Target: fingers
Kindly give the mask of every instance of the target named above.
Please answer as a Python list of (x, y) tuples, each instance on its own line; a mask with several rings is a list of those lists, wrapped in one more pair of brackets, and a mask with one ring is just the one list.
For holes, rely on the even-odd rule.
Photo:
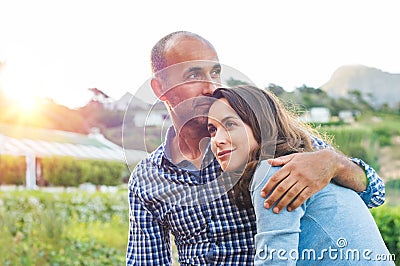
[(301, 205), (309, 198), (310, 198), (313, 193), (313, 190), (309, 187), (305, 187), (295, 199), (293, 202), (291, 202), (287, 209), (289, 210), (287, 211), (292, 211), (299, 207)]
[[(283, 167), (280, 169), (272, 175), (266, 184), (262, 189), (261, 192), (261, 196), (264, 197), (265, 197), (273, 191), (282, 181), (283, 180), (290, 175), (290, 171), (284, 167)], [(269, 205), (272, 206), (272, 205), (273, 204)]]
[(274, 208), (273, 210), (276, 214), (277, 213), (284, 207), (288, 205), (291, 201), (293, 201), (295, 196), (296, 197), (299, 193), (300, 191), (301, 190), (297, 191), (296, 180), (292, 178), (286, 178), (276, 187), (269, 197), (265, 200), (264, 205), (266, 208), (270, 208), (272, 206), (277, 202), (277, 204)]
[[(278, 213), (287, 206), (287, 211), (293, 211), (305, 202), (314, 193), (313, 189), (304, 185), (300, 183), (296, 183), (291, 187), (290, 187), (278, 202), (275, 197), (276, 196), (267, 199), (264, 204), (265, 207), (268, 208), (277, 202), (273, 209), (273, 213)], [(278, 190), (280, 185), (275, 189)], [(274, 194), (274, 193), (270, 195), (272, 196)], [(274, 202), (271, 204), (272, 200)]]
[[(274, 214), (275, 213), (278, 213), (284, 208), (290, 204), (298, 198), (305, 189), (307, 189), (307, 187), (305, 187), (301, 184), (300, 183), (296, 183), (291, 187), (289, 188), (283, 196), (277, 203), (273, 209)], [(288, 207), (288, 211), (291, 211), (295, 209), (293, 209)], [(300, 205), (301, 205), (300, 203), (297, 207)]]
[(291, 155), (287, 155), (272, 159), (268, 159), (268, 163), (272, 165), (273, 166), (282, 166), (286, 164), (292, 160), (294, 156), (294, 154), (289, 154)]
[(326, 171), (327, 168), (325, 164), (318, 164), (313, 167), (308, 166), (319, 159), (314, 156), (322, 156), (318, 153), (297, 153), (269, 160), (268, 161), (271, 165), (275, 166), (283, 164), (281, 168), (272, 175), (267, 183), (261, 191), (261, 196), (265, 197), (269, 195), (264, 204), (265, 208), (270, 208), (274, 205), (273, 212), (278, 213), (287, 206), (288, 211), (291, 211), (297, 208), (307, 200), (313, 194), (321, 189), (329, 183), (332, 176), (332, 171)]

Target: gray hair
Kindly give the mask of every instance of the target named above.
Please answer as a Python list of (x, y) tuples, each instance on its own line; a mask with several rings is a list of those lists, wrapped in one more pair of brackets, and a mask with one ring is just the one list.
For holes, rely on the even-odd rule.
[(155, 73), (167, 67), (167, 64), (165, 59), (165, 55), (166, 49), (170, 41), (180, 38), (185, 37), (197, 39), (205, 43), (211, 47), (213, 49), (214, 49), (213, 45), (207, 40), (199, 35), (188, 31), (176, 31), (165, 36), (157, 42), (154, 46), (151, 51), (151, 64), (152, 72)]

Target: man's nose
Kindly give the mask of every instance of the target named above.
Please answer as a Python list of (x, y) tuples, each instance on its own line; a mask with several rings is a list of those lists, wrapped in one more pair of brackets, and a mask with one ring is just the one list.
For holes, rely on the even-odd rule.
[(219, 84), (214, 81), (211, 79), (210, 79), (206, 81), (205, 82), (203, 89), (203, 95), (212, 95), (214, 91), (218, 88)]

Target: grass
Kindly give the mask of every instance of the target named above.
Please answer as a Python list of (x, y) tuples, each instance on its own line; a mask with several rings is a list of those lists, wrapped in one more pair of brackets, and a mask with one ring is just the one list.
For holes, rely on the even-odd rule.
[(123, 265), (125, 261), (125, 253), (128, 229), (126, 193), (117, 193), (113, 195), (101, 193), (50, 193), (35, 191), (22, 191), (20, 192), (0, 192), (0, 247), (0, 263), (4, 265)]
[[(109, 194), (97, 192), (93, 193), (82, 192), (62, 193), (52, 193), (36, 191), (18, 191), (14, 192), (0, 192), (0, 265), (124, 265), (128, 230), (128, 205), (125, 191)], [(372, 212), (383, 234), (390, 242), (391, 252), (395, 254), (398, 245), (400, 245), (400, 220), (399, 211), (400, 205), (392, 207), (392, 198), (388, 196), (388, 203), (383, 207), (373, 209)], [(173, 265), (178, 265), (176, 247), (173, 243)], [(398, 189), (393, 196), (399, 198), (400, 191)]]

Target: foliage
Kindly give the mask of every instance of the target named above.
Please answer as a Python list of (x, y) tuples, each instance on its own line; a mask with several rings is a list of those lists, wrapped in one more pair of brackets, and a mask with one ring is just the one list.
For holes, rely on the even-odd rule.
[(94, 193), (65, 193), (55, 194), (36, 191), (26, 191), (22, 192), (0, 192), (0, 247), (0, 264), (5, 265), (123, 265), (125, 261), (126, 240), (128, 227), (127, 211), (128, 205), (125, 192), (119, 192), (114, 194)]
[(400, 190), (400, 179), (391, 179), (386, 182), (385, 187), (388, 189), (393, 189)]
[(369, 111), (373, 110), (373, 108), (370, 103), (372, 101), (367, 101), (363, 96), (361, 91), (356, 89), (352, 90), (351, 90), (347, 93), (349, 94), (349, 98), (353, 100), (352, 101), (358, 105), (358, 110), (365, 110), (365, 111), (369, 110)]
[(400, 265), (400, 206), (394, 207), (381, 206), (381, 207), (370, 210), (375, 220), (382, 235), (386, 245), (391, 253), (395, 255), (397, 265)]
[(247, 85), (248, 83), (244, 81), (236, 79), (235, 79), (232, 77), (230, 77), (227, 81), (226, 79), (226, 84), (230, 87), (232, 87), (240, 85)]
[(76, 186), (87, 182), (98, 185), (118, 185), (122, 183), (123, 174), (126, 167), (123, 163), (115, 162), (91, 160), (78, 160), (71, 157), (50, 157), (42, 159), (43, 173), (44, 178), (53, 186)]
[(268, 91), (270, 91), (278, 97), (279, 97), (286, 92), (285, 91), (281, 86), (280, 86), (273, 83), (270, 83), (266, 89)]
[(381, 147), (382, 146), (390, 146), (391, 144), (391, 142), (392, 132), (391, 132), (385, 127), (377, 127), (373, 129), (373, 133), (378, 137), (378, 141)]
[(0, 158), (0, 184), (10, 184), (21, 185), (24, 183), (26, 168), (25, 157), (18, 157), (6, 155), (1, 155)]
[(351, 157), (361, 158), (377, 170), (378, 172), (380, 168), (378, 161), (378, 157), (380, 153), (380, 149), (383, 147), (392, 145), (392, 137), (400, 135), (400, 117), (392, 114), (383, 114), (372, 116), (371, 114), (361, 115), (356, 124), (350, 125), (342, 123), (334, 123), (320, 124), (318, 129), (322, 132), (334, 137), (334, 141), (333, 145), (345, 154)]
[[(38, 191), (0, 192), (0, 251), (0, 264), (7, 265), (123, 265), (125, 261), (125, 256), (128, 228), (128, 203), (126, 194), (124, 190), (113, 194), (80, 192), (68, 193), (49, 193)], [(384, 206), (370, 210), (391, 253), (395, 254), (397, 259), (400, 257), (400, 207), (393, 207)]]
[(360, 96), (360, 92), (356, 90), (351, 91), (349, 97), (343, 97), (335, 98), (329, 97), (327, 93), (319, 88), (315, 88), (304, 85), (295, 89), (295, 90), (291, 92), (283, 91), (279, 86), (274, 84), (270, 84), (267, 88), (268, 89), (276, 94), (282, 101), (285, 105), (290, 106), (294, 106), (302, 111), (308, 110), (313, 107), (325, 107), (329, 109), (330, 113), (334, 116), (338, 116), (339, 112), (343, 110), (355, 110), (364, 112), (370, 112), (374, 110), (371, 105)]
[[(72, 157), (48, 157), (41, 160), (44, 179), (52, 186), (78, 186), (83, 183), (91, 183), (97, 185), (104, 185), (113, 186), (123, 184), (126, 173), (126, 167), (125, 163), (107, 161), (91, 160), (79, 160)], [(5, 156), (0, 156), (0, 184), (8, 184), (21, 185), (24, 183), (26, 172), (26, 168), (25, 157)]]
[(378, 172), (380, 167), (378, 161), (376, 142), (377, 137), (371, 129), (371, 128), (360, 127), (356, 128), (348, 126), (326, 126), (319, 128), (319, 130), (330, 136), (334, 136), (333, 143), (334, 147), (335, 147), (343, 153), (350, 157), (354, 157), (362, 159), (370, 164)]
[[(386, 191), (385, 199), (386, 197), (385, 201), (387, 206), (400, 206), (400, 189), (398, 185), (397, 188), (392, 187), (397, 184), (392, 184), (389, 180), (385, 185), (385, 193)], [(397, 180), (399, 180), (398, 178)]]

